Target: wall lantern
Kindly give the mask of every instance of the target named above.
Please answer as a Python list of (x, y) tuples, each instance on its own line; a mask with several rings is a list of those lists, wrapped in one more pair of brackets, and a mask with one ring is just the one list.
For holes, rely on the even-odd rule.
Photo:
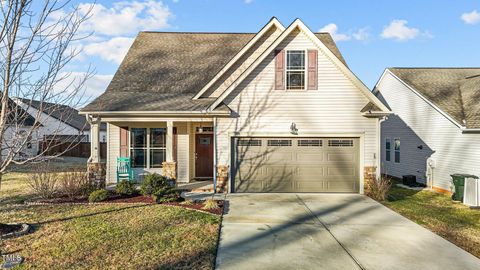
[(298, 135), (298, 130), (295, 123), (293, 122), (292, 121), (290, 128), (290, 130), (291, 134)]

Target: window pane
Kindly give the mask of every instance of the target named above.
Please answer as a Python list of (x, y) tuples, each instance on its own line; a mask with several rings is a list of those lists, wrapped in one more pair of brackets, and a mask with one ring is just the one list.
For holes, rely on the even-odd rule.
[(287, 51), (287, 69), (304, 69), (305, 67), (305, 52), (303, 51)]
[(166, 129), (164, 128), (151, 128), (150, 131), (150, 147), (166, 147)]
[(153, 149), (151, 150), (150, 151), (150, 167), (153, 168), (158, 168), (162, 167), (162, 163), (165, 161), (165, 157), (166, 153), (164, 152), (167, 150), (163, 149)]
[(305, 72), (303, 71), (287, 71), (287, 89), (304, 89), (305, 76)]
[(387, 149), (391, 149), (391, 144), (390, 139), (386, 139), (386, 146), (385, 144), (386, 148)]
[(400, 163), (400, 152), (399, 151), (395, 151), (395, 161), (396, 163)]
[(386, 161), (390, 161), (391, 159), (391, 151), (390, 150), (386, 150)]
[(131, 147), (134, 148), (141, 148), (146, 147), (146, 128), (132, 128), (131, 131)]
[(137, 168), (145, 168), (146, 166), (146, 150), (142, 149), (132, 149), (131, 152), (132, 167)]
[(395, 139), (395, 140), (394, 144), (395, 150), (400, 150), (400, 140), (399, 139)]

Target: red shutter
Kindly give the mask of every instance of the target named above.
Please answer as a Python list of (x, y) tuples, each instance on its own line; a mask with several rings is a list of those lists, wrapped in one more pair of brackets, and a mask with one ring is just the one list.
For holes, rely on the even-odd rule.
[(128, 144), (128, 127), (120, 127), (120, 157), (129, 157)]
[(285, 88), (285, 54), (284, 50), (275, 50), (275, 89), (278, 90), (284, 90)]
[(317, 63), (317, 57), (318, 51), (316, 50), (308, 50), (308, 85), (307, 89), (310, 90), (317, 90), (318, 88), (318, 79), (317, 72), (318, 74)]

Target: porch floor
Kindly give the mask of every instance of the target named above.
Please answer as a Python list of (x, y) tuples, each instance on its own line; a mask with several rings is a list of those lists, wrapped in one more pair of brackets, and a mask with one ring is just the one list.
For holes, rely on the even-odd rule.
[(214, 192), (213, 181), (202, 181), (192, 180), (191, 182), (187, 183), (178, 183), (177, 188), (179, 190), (187, 190), (193, 192)]

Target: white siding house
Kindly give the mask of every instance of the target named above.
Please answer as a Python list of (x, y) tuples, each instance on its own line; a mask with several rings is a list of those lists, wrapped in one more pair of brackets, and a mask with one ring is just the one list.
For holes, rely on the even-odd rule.
[(213, 179), (214, 183), (227, 184), (229, 192), (363, 192), (365, 175), (372, 177), (380, 164), (380, 119), (391, 112), (349, 69), (328, 33), (312, 33), (298, 18), (286, 29), (277, 19), (273, 19), (256, 34), (202, 33), (140, 33), (130, 49), (105, 93), (80, 112), (108, 123), (107, 183), (116, 182), (117, 158), (130, 157), (137, 181), (146, 174), (155, 172), (174, 177), (179, 182), (189, 182), (195, 179)]
[[(424, 183), (441, 191), (452, 191), (451, 173), (463, 173), (480, 175), (480, 131), (475, 127), (476, 121), (472, 115), (468, 115), (469, 108), (460, 108), (455, 99), (459, 92), (458, 85), (462, 84), (462, 80), (474, 74), (480, 74), (480, 69), (467, 69), (463, 71), (459, 69), (398, 69), (386, 69), (375, 88), (377, 94), (393, 112), (381, 125), (382, 159), (382, 173), (401, 178), (404, 175), (415, 175), (418, 182)], [(468, 97), (465, 92), (460, 92), (460, 99), (464, 100), (458, 104), (469, 104)], [(399, 158), (395, 159), (395, 140), (400, 141)], [(462, 117), (462, 110), (467, 116)], [(389, 144), (391, 149), (386, 149)]]

